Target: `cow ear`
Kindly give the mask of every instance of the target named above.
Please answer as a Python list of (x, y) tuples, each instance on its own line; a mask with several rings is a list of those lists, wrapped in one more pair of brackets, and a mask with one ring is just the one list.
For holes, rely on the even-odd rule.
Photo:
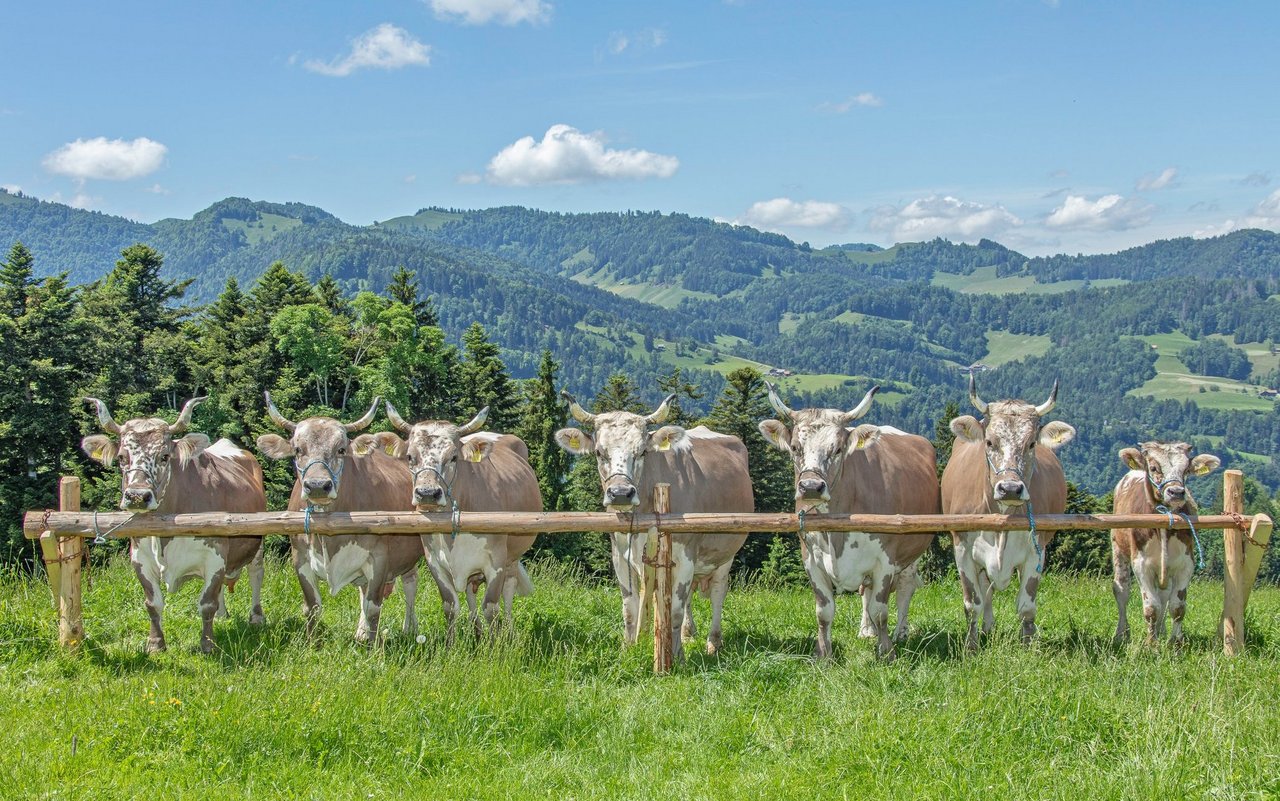
[(460, 452), (463, 459), (470, 462), (477, 463), (481, 462), (492, 452), (494, 441), (483, 437), (480, 437), (468, 440), (463, 443)]
[(1197, 476), (1203, 476), (1208, 474), (1219, 467), (1221, 463), (1219, 458), (1211, 454), (1201, 454), (1192, 459), (1190, 465), (1192, 472)]
[(1139, 450), (1130, 446), (1119, 451), (1118, 456), (1123, 464), (1132, 470), (1145, 470), (1145, 465)]
[(758, 429), (766, 441), (774, 447), (784, 452), (791, 453), (790, 438), (791, 434), (787, 426), (783, 423), (774, 419), (765, 419), (758, 424)]
[(107, 467), (113, 464), (118, 452), (118, 445), (106, 435), (96, 434), (84, 437), (81, 446), (85, 453), (92, 459)]
[(1054, 421), (1042, 427), (1039, 438), (1039, 443), (1051, 450), (1055, 450), (1068, 443), (1074, 438), (1076, 431), (1071, 425), (1060, 421)]
[(185, 465), (210, 446), (209, 437), (203, 433), (190, 433), (175, 441), (176, 453), (180, 463)]
[(352, 441), (352, 451), (358, 457), (364, 457), (375, 451), (380, 450), (394, 457), (399, 457), (404, 453), (405, 445), (404, 441), (392, 432), (382, 432), (375, 434), (361, 434)]
[(965, 415), (953, 419), (950, 424), (950, 429), (957, 438), (970, 442), (982, 442), (985, 436), (985, 432), (977, 419), (970, 415)]
[(276, 434), (265, 434), (257, 438), (256, 443), (259, 451), (269, 458), (274, 459), (284, 459), (293, 455), (293, 449), (290, 441)]
[(668, 451), (685, 439), (688, 434), (683, 427), (675, 425), (668, 425), (660, 428), (651, 434), (649, 440), (651, 449), (658, 451)]
[(879, 426), (872, 424), (862, 424), (851, 430), (851, 434), (847, 449), (850, 452), (861, 450), (871, 447), (879, 440), (881, 433)]
[(595, 445), (592, 437), (579, 429), (573, 427), (561, 429), (555, 433), (555, 438), (557, 443), (561, 448), (574, 455), (586, 455), (593, 452)]

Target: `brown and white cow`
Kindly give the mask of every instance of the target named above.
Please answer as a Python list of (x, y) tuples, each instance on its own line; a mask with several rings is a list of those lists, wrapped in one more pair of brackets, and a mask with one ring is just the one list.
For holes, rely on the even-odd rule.
[[(782, 420), (765, 420), (758, 425), (766, 440), (793, 458), (796, 511), (847, 514), (937, 514), (940, 509), (934, 446), (926, 439), (888, 426), (862, 425), (852, 428), (850, 424), (868, 411), (878, 387), (873, 387), (852, 411), (824, 408), (791, 410), (769, 383), (769, 401)], [(896, 584), (898, 617), (894, 640), (905, 639), (908, 623), (908, 607), (917, 582), (915, 563), (933, 541), (934, 533), (893, 535), (859, 532), (828, 532), (803, 529), (803, 559), (815, 595), (818, 626), (816, 653), (821, 658), (831, 656), (831, 624), (835, 613), (835, 594), (868, 588), (863, 596), (864, 620), (871, 635), (877, 638), (880, 656), (892, 657), (893, 645), (887, 631), (888, 597)]]
[[(367, 413), (357, 421), (345, 424), (331, 417), (316, 416), (295, 423), (282, 416), (266, 392), (267, 410), (272, 421), (292, 435), (289, 440), (272, 433), (257, 438), (258, 449), (272, 459), (293, 458), (297, 476), (287, 508), (291, 511), (307, 511), (312, 515), (333, 512), (411, 510), (404, 488), (411, 482), (406, 464), (379, 451), (355, 459), (349, 436), (371, 424), (380, 401), (377, 397)], [(303, 594), (308, 633), (313, 632), (321, 611), (321, 599), (316, 584), (323, 578), (332, 596), (349, 583), (359, 588), (361, 612), (355, 636), (359, 642), (371, 642), (378, 636), (381, 606), (399, 576), (404, 590), (406, 609), (403, 631), (408, 635), (417, 629), (415, 607), (418, 560), (423, 556), (419, 538), (412, 535), (386, 535), (372, 534), (329, 536), (308, 533), (291, 537), (294, 566)]]
[[(1127, 608), (1133, 574), (1137, 573), (1147, 630), (1147, 642), (1152, 645), (1164, 634), (1166, 613), (1173, 618), (1169, 643), (1176, 645), (1183, 641), (1182, 623), (1185, 611), (1187, 589), (1194, 570), (1192, 534), (1187, 530), (1118, 528), (1112, 531), (1113, 571), (1113, 590), (1118, 608), (1117, 643), (1129, 639)], [(1118, 483), (1114, 492), (1114, 513), (1119, 514), (1147, 514), (1196, 515), (1198, 508), (1185, 483), (1189, 475), (1205, 476), (1220, 465), (1219, 458), (1207, 453), (1191, 457), (1192, 446), (1184, 442), (1153, 442), (1142, 442), (1138, 448), (1125, 448), (1119, 452), (1120, 459), (1130, 470)]]
[[(623, 411), (590, 414), (565, 392), (573, 418), (594, 428), (594, 437), (577, 428), (564, 428), (556, 433), (556, 441), (570, 454), (596, 457), (603, 495), (602, 505), (609, 510), (643, 514), (652, 512), (653, 487), (660, 483), (670, 484), (670, 512), (751, 512), (755, 508), (745, 446), (738, 438), (715, 432), (703, 426), (688, 429), (670, 424), (650, 433), (649, 427), (666, 421), (671, 395), (654, 412), (644, 415)], [(746, 534), (705, 533), (672, 534), (673, 592), (671, 613), (673, 658), (683, 659), (681, 632), (696, 637), (689, 599), (695, 585), (710, 597), (712, 618), (706, 650), (714, 654), (721, 646), (721, 616), (733, 558), (745, 541)], [(645, 575), (644, 557), (647, 534), (643, 532), (612, 532), (612, 559), (622, 595), (625, 643), (634, 644), (642, 624)]]
[[(463, 426), (439, 420), (409, 424), (388, 401), (386, 408), (391, 423), (407, 436), (403, 439), (391, 432), (361, 435), (354, 443), (357, 454), (382, 450), (406, 461), (412, 480), (402, 491), (418, 511), (543, 511), (538, 479), (528, 462), (528, 448), (519, 437), (480, 431), (488, 414), (488, 406)], [(420, 538), (441, 595), (449, 642), (453, 641), (459, 607), (459, 593), (465, 592), (474, 630), (481, 633), (475, 590), (482, 580), (487, 585), (481, 604), (491, 632), (501, 604), (509, 622), (513, 595), (530, 595), (533, 586), (520, 560), (532, 545), (537, 535), (478, 534), (462, 531), (453, 534), (425, 534)]]
[[(985, 403), (979, 397), (971, 374), (969, 392), (971, 402), (984, 417), (981, 421), (967, 415), (951, 420), (950, 428), (956, 436), (951, 457), (941, 479), (942, 509), (945, 514), (1004, 514), (1024, 508), (1029, 516), (1064, 513), (1068, 489), (1062, 467), (1054, 451), (1076, 435), (1073, 426), (1057, 421), (1041, 425), (1041, 419), (1055, 407), (1058, 385), (1056, 381), (1048, 400), (1038, 406), (1014, 399)], [(969, 649), (977, 649), (979, 616), (984, 634), (993, 628), (992, 595), (1008, 585), (1015, 570), (1019, 573), (1019, 590), (1016, 603), (1024, 642), (1035, 636), (1036, 597), (1043, 564), (1044, 549), (1053, 538), (1053, 532), (1037, 532), (1034, 537), (1029, 530), (953, 532), (953, 545), (969, 627), (966, 644)]]
[[(84, 398), (95, 406), (103, 430), (118, 437), (118, 442), (101, 433), (83, 438), (82, 450), (107, 467), (118, 461), (122, 472), (122, 510), (136, 514), (173, 514), (217, 511), (238, 512), (266, 512), (262, 470), (253, 456), (225, 438), (210, 446), (208, 436), (198, 433), (183, 434), (190, 425), (193, 410), (205, 397), (188, 400), (174, 424), (159, 418), (137, 418), (118, 425), (103, 400)], [(163, 588), (170, 593), (194, 577), (202, 581), (198, 604), (203, 623), (199, 647), (208, 654), (214, 648), (212, 620), (216, 612), (226, 614), (223, 586), (232, 587), (243, 569), (248, 568), (252, 597), (251, 624), (260, 625), (265, 621), (261, 605), (263, 574), (262, 537), (142, 537), (130, 539), (130, 560), (143, 590), (150, 623), (147, 651), (156, 652), (167, 648), (162, 628)]]

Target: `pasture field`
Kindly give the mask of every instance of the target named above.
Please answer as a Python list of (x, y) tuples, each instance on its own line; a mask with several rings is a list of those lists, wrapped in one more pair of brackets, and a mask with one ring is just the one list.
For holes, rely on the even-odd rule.
[[(1158, 375), (1126, 394), (1138, 397), (1151, 397), (1157, 400), (1191, 401), (1204, 408), (1227, 410), (1268, 411), (1275, 408), (1275, 400), (1258, 397), (1258, 387), (1233, 379), (1192, 374), (1177, 355), (1194, 341), (1181, 332), (1173, 332), (1139, 337), (1143, 341), (1156, 347), (1158, 354), (1155, 365)], [(1256, 366), (1263, 358), (1261, 354), (1253, 354)]]
[(1009, 294), (1018, 293), (1041, 294), (1057, 294), (1083, 288), (1087, 284), (1095, 288), (1113, 287), (1129, 283), (1124, 279), (1068, 280), (1049, 283), (1039, 283), (1033, 275), (1022, 275), (1001, 277), (997, 275), (997, 267), (993, 265), (975, 269), (970, 275), (935, 271), (931, 284), (967, 294)]
[[(827, 664), (810, 659), (814, 630), (812, 595), (801, 588), (734, 587), (725, 606), (725, 648), (717, 658), (695, 650), (669, 677), (650, 676), (650, 647), (621, 650), (617, 591), (553, 564), (534, 565), (535, 595), (517, 600), (515, 629), (494, 644), (466, 639), (444, 651), (438, 598), (426, 579), (418, 604), (425, 645), (395, 633), (373, 650), (354, 645), (355, 592), (326, 599), (325, 626), (313, 644), (303, 634), (296, 583), (281, 561), (268, 564), (265, 630), (246, 626), (247, 587), (231, 597), (232, 619), (215, 624), (216, 653), (199, 655), (193, 585), (173, 596), (166, 614), (167, 654), (143, 655), (146, 621), (137, 584), (119, 556), (110, 567), (95, 569), (84, 599), (88, 642), (79, 656), (60, 653), (46, 586), (14, 573), (0, 578), (0, 798), (112, 799), (689, 798), (1046, 798), (1268, 798), (1280, 795), (1280, 589), (1256, 588), (1250, 605), (1248, 654), (1226, 660), (1215, 637), (1222, 585), (1205, 581), (1192, 584), (1185, 649), (1111, 646), (1115, 611), (1107, 579), (1046, 576), (1041, 591), (1041, 638), (1029, 648), (1016, 641), (1011, 593), (998, 598), (996, 634), (975, 656), (962, 652), (962, 610), (954, 578), (926, 586), (915, 597), (910, 638), (891, 665), (875, 660), (870, 643), (855, 638), (856, 597), (842, 596), (834, 629), (837, 656)], [(384, 605), (383, 626), (399, 627), (404, 604), (399, 591)], [(698, 622), (706, 630), (708, 608), (698, 600)], [(1141, 632), (1140, 610), (1130, 608), (1131, 622)]]

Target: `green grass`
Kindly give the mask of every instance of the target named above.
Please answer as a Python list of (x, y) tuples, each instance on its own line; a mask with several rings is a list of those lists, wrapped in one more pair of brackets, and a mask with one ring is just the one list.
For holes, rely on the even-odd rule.
[(1044, 355), (1049, 349), (1052, 343), (1048, 335), (1034, 335), (1016, 334), (1005, 331), (987, 331), (986, 336), (988, 347), (987, 353), (980, 361), (992, 367), (996, 367), (1011, 362), (1031, 357)]
[(428, 209), (417, 214), (398, 217), (375, 223), (381, 227), (386, 227), (398, 230), (409, 230), (413, 229), (436, 230), (448, 222), (462, 219), (463, 215), (459, 213), (447, 212)]
[[(1280, 590), (1259, 587), (1250, 602), (1248, 654), (1225, 660), (1215, 639), (1222, 585), (1197, 581), (1191, 588), (1186, 649), (1110, 646), (1115, 611), (1107, 581), (1046, 576), (1040, 592), (1041, 638), (1030, 648), (1016, 642), (1010, 592), (997, 599), (997, 632), (978, 655), (963, 653), (960, 594), (953, 580), (927, 586), (915, 596), (910, 637), (892, 665), (879, 662), (854, 632), (855, 599), (841, 597), (834, 632), (837, 657), (825, 664), (810, 659), (814, 629), (812, 595), (801, 589), (734, 588), (725, 604), (725, 648), (718, 658), (696, 652), (666, 678), (649, 675), (650, 648), (621, 649), (616, 588), (584, 582), (558, 567), (534, 569), (536, 593), (516, 602), (516, 630), (506, 642), (443, 649), (439, 609), (428, 587), (419, 600), (425, 646), (396, 634), (372, 651), (354, 646), (355, 592), (325, 599), (324, 628), (315, 644), (304, 641), (296, 583), (278, 561), (269, 565), (265, 606), (271, 623), (262, 631), (246, 626), (243, 588), (232, 598), (233, 620), (215, 625), (216, 653), (198, 654), (193, 587), (173, 596), (165, 618), (171, 651), (150, 658), (142, 653), (146, 627), (139, 589), (122, 562), (96, 571), (84, 598), (88, 647), (79, 655), (60, 654), (46, 588), (13, 574), (0, 579), (0, 717), (7, 737), (0, 758), (0, 794), (7, 798), (173, 799), (628, 798), (1048, 798), (1272, 797), (1279, 792), (1280, 707), (1274, 701), (1280, 670)], [(403, 603), (399, 592), (386, 603), (384, 625), (398, 627)], [(696, 615), (705, 629), (708, 611), (700, 599)]]
[(301, 220), (281, 215), (263, 212), (258, 214), (257, 220), (250, 222), (237, 219), (223, 218), (221, 221), (224, 227), (232, 231), (242, 231), (250, 245), (255, 245), (271, 239), (277, 235), (303, 224)]
[[(931, 284), (963, 293), (974, 294), (1006, 294), (1019, 293), (1042, 294), (1055, 294), (1082, 288), (1087, 283), (1082, 280), (1072, 280), (1049, 283), (1038, 283), (1033, 276), (1020, 276), (998, 277), (996, 265), (974, 269), (973, 273), (966, 275), (935, 271)], [(1099, 279), (1088, 282), (1094, 289), (1127, 284), (1125, 279)]]
[(1267, 343), (1257, 342), (1250, 342), (1237, 344), (1231, 336), (1219, 334), (1210, 334), (1209, 337), (1219, 339), (1231, 346), (1244, 351), (1252, 364), (1252, 377), (1259, 378), (1280, 367), (1280, 353), (1272, 354), (1270, 348)]
[(1145, 342), (1154, 346), (1158, 354), (1155, 364), (1157, 376), (1127, 394), (1140, 397), (1148, 396), (1158, 400), (1191, 401), (1204, 408), (1227, 410), (1269, 411), (1275, 408), (1276, 401), (1258, 397), (1258, 388), (1241, 381), (1213, 376), (1192, 375), (1178, 356), (1182, 349), (1195, 342), (1180, 331), (1139, 337)]
[(678, 284), (654, 284), (646, 282), (624, 282), (614, 279), (607, 270), (596, 270), (592, 269), (580, 272), (570, 276), (571, 280), (586, 285), (593, 286), (623, 297), (654, 304), (666, 308), (675, 308), (686, 298), (714, 300), (718, 297), (711, 293), (687, 290)]

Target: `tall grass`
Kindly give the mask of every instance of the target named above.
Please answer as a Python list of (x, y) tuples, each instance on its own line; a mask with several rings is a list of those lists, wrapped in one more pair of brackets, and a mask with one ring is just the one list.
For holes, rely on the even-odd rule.
[[(397, 633), (404, 606), (399, 592), (384, 607), (385, 643), (369, 650), (353, 644), (356, 604), (351, 589), (325, 602), (325, 627), (313, 643), (304, 635), (295, 580), (280, 562), (269, 565), (264, 630), (247, 626), (247, 587), (232, 597), (233, 618), (215, 625), (216, 653), (200, 655), (193, 586), (171, 597), (165, 620), (170, 652), (143, 655), (147, 624), (138, 588), (123, 562), (95, 571), (84, 600), (88, 641), (79, 656), (60, 653), (47, 588), (17, 575), (0, 576), (0, 798), (172, 799), (593, 798), (1068, 798), (1273, 797), (1280, 793), (1280, 590), (1259, 587), (1250, 602), (1248, 655), (1225, 660), (1215, 637), (1222, 585), (1200, 581), (1192, 586), (1185, 649), (1111, 646), (1115, 610), (1106, 581), (1047, 576), (1041, 591), (1041, 638), (1029, 648), (1017, 643), (1011, 597), (997, 602), (997, 631), (979, 654), (965, 654), (959, 590), (951, 581), (926, 586), (913, 603), (911, 636), (892, 665), (879, 662), (856, 633), (857, 599), (842, 597), (835, 632), (837, 657), (827, 664), (812, 661), (813, 601), (808, 591), (739, 587), (725, 603), (725, 648), (717, 658), (690, 647), (688, 661), (667, 677), (650, 676), (650, 648), (621, 649), (617, 592), (552, 564), (535, 567), (536, 594), (517, 601), (515, 629), (497, 643), (461, 641), (446, 651), (434, 590), (419, 599), (425, 644)], [(705, 632), (709, 611), (699, 602), (698, 620)]]

